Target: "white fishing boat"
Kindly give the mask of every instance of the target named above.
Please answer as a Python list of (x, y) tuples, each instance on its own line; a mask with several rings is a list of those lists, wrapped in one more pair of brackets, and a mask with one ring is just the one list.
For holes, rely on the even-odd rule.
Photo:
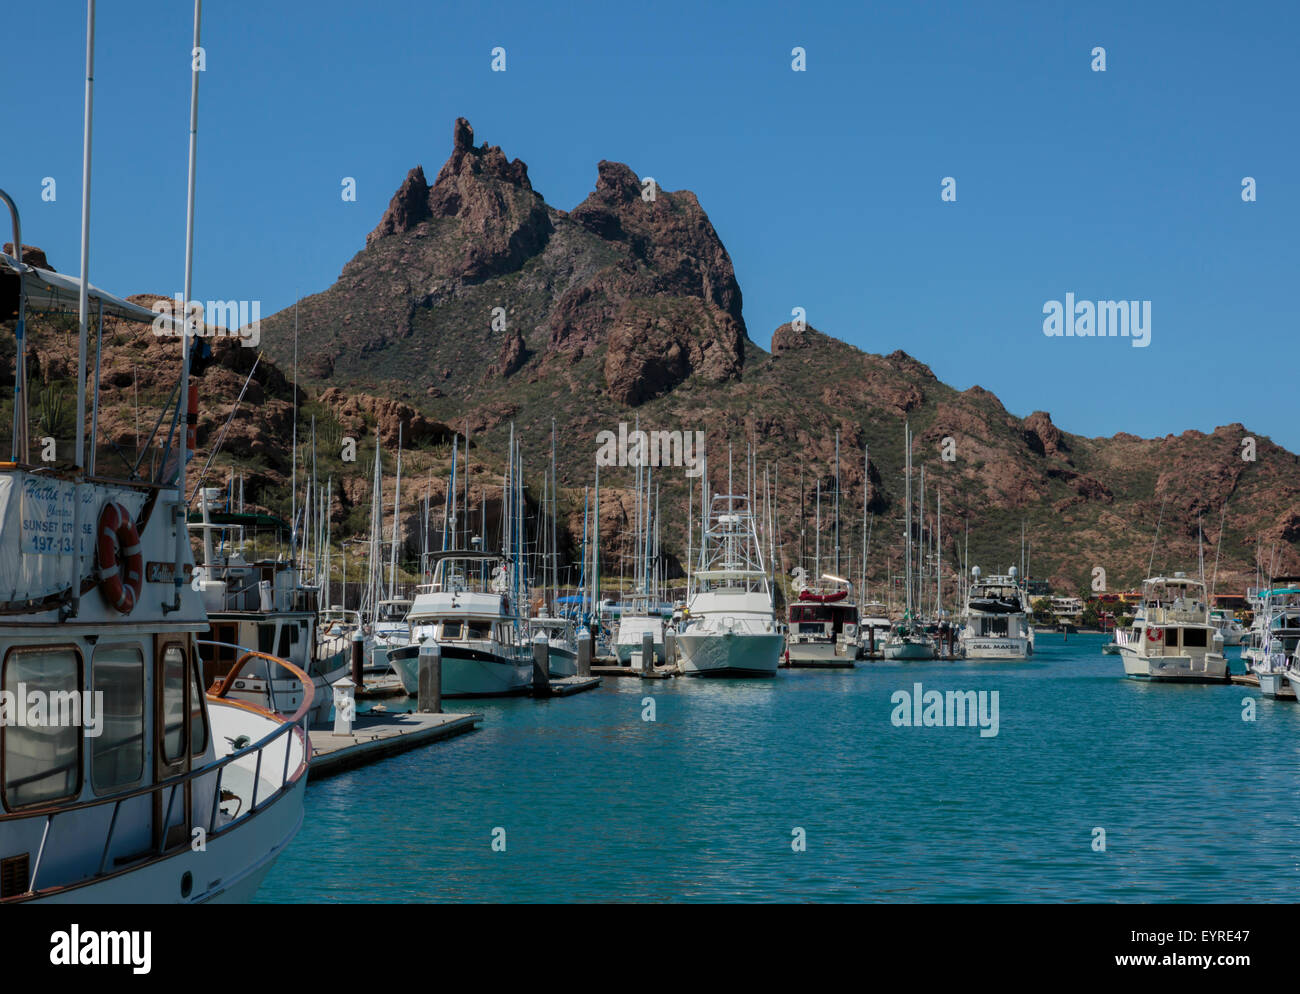
[(773, 677), (776, 673), (784, 646), (784, 637), (777, 626), (772, 592), (747, 495), (714, 495), (704, 516), (698, 568), (691, 577), (683, 628), (677, 637), (682, 674), (705, 677)]
[(1142, 589), (1142, 611), (1134, 623), (1131, 637), (1121, 644), (1120, 653), (1126, 675), (1133, 678), (1165, 682), (1225, 682), (1228, 678), (1228, 668), (1216, 630), (1210, 625), (1204, 583), (1177, 571), (1172, 577), (1153, 577), (1144, 581)]
[[(189, 583), (193, 564), (184, 513), (188, 500), (186, 465), (195, 440), (181, 417), (196, 404), (187, 351), (182, 352), (177, 397), (161, 469), (152, 475), (142, 459), (130, 479), (115, 479), (97, 466), (99, 394), (87, 403), (88, 328), (92, 311), (99, 317), (101, 345), (114, 339), (111, 324), (133, 321), (129, 335), (147, 335), (159, 314), (92, 287), (86, 277), (88, 203), (83, 205), (82, 274), (76, 279), (25, 264), (19, 214), (11, 197), (0, 191), (13, 223), (13, 256), (0, 252), (0, 323), (15, 317), (22, 330), (28, 306), (45, 314), (72, 313), (80, 316), (74, 447), (71, 462), (59, 467), (34, 462), (28, 425), (26, 339), (20, 329), (11, 450), (0, 470), (0, 672), (7, 719), (0, 722), (0, 903), (186, 903), (247, 901), (301, 826), (308, 761), (305, 698), (290, 719), (229, 699), (233, 682), (259, 653), (243, 651), (220, 689), (204, 694), (195, 639), (209, 628), (201, 593)], [(181, 338), (182, 324), (163, 316), (164, 326)]]
[[(327, 720), (333, 703), (332, 684), (348, 674), (350, 640), (344, 635), (325, 637), (317, 632), (318, 587), (303, 584), (286, 522), (268, 514), (223, 511), (219, 506), (225, 490), (206, 487), (200, 494), (200, 511), (191, 513), (189, 528), (200, 536), (203, 563), (194, 570), (193, 586), (202, 595), (213, 635), (200, 649), (205, 687), (225, 678), (240, 657), (241, 647), (256, 647), (261, 654), (288, 661), (311, 677), (308, 715), (311, 722)], [(280, 667), (259, 657), (243, 668), (231, 691), (231, 696), (286, 715), (297, 710), (303, 698), (304, 686)]]
[(410, 637), (408, 644), (389, 652), (389, 660), (409, 695), (419, 694), (419, 647), (425, 641), (437, 642), (441, 653), (442, 691), (443, 698), (507, 696), (526, 693), (532, 685), (532, 649), (508, 594), (507, 572), (499, 555), (477, 551), (452, 550), (433, 554), (433, 581), (418, 590), (409, 613)]
[(1025, 660), (1032, 655), (1034, 647), (1034, 632), (1030, 608), (1015, 565), (1005, 573), (982, 578), (979, 566), (971, 568), (972, 579), (968, 588), (958, 638), (961, 655), (969, 659)]

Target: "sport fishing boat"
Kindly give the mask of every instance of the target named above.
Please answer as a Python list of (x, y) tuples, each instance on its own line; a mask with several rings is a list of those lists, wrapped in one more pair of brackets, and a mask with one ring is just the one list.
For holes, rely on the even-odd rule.
[(1030, 609), (1014, 565), (1006, 573), (982, 578), (979, 566), (971, 568), (972, 580), (968, 589), (958, 640), (961, 654), (968, 659), (1024, 660), (1032, 655), (1034, 647), (1034, 632)]
[[(189, 582), (193, 562), (184, 520), (187, 454), (194, 449), (193, 429), (180, 420), (198, 401), (182, 363), (171, 432), (163, 439), (162, 469), (151, 474), (142, 454), (130, 479), (114, 479), (97, 466), (99, 397), (87, 404), (86, 376), (77, 376), (77, 405), (90, 419), (77, 419), (73, 459), (58, 466), (32, 462), (28, 422), (25, 317), (28, 306), (45, 314), (81, 314), (79, 365), (85, 370), (88, 315), (97, 314), (101, 343), (148, 334), (158, 314), (75, 279), (24, 263), (20, 221), (12, 198), (0, 191), (14, 223), (13, 254), (0, 253), (0, 323), (16, 318), (18, 347), (12, 455), (0, 468), (0, 687), (19, 710), (0, 724), (0, 903), (186, 903), (247, 901), (301, 826), (308, 764), (305, 700), (289, 718), (231, 699), (232, 682), (262, 653), (242, 650), (222, 686), (204, 694), (196, 637), (208, 629), (202, 595)], [(181, 324), (164, 317), (164, 326), (181, 336)], [(301, 680), (291, 663), (273, 660)]]
[(794, 570), (794, 585), (798, 593), (797, 600), (788, 607), (789, 630), (786, 653), (787, 665), (793, 668), (853, 668), (858, 652), (858, 609), (852, 599), (852, 585), (848, 581), (826, 574), (821, 578), (824, 582), (813, 588), (807, 584), (805, 571), (800, 567)]
[(715, 495), (703, 520), (699, 567), (691, 577), (683, 628), (677, 637), (680, 669), (684, 675), (715, 677), (775, 677), (785, 642), (776, 622), (773, 596), (747, 495)]
[(1294, 669), (1294, 659), (1300, 640), (1300, 577), (1274, 577), (1269, 588), (1258, 593), (1261, 647), (1248, 661), (1249, 670), (1258, 677), (1261, 694), (1272, 698), (1295, 699), (1295, 690), (1286, 675)]
[(883, 648), (890, 635), (891, 624), (887, 605), (881, 602), (873, 601), (865, 604), (859, 611), (858, 641), (860, 648), (859, 658), (870, 659), (883, 659)]
[(1210, 625), (1204, 583), (1177, 571), (1172, 577), (1154, 577), (1143, 581), (1140, 617), (1135, 618), (1131, 637), (1121, 644), (1120, 653), (1126, 675), (1133, 678), (1167, 682), (1225, 682), (1228, 678), (1228, 668), (1216, 630)]
[(425, 641), (437, 642), (441, 655), (441, 689), (443, 698), (506, 696), (528, 693), (532, 678), (532, 651), (523, 624), (510, 603), (506, 567), (499, 555), (476, 550), (452, 550), (429, 554), (433, 563), (432, 582), (419, 588), (409, 611), (410, 638), (408, 644), (390, 651), (388, 658), (408, 695), (419, 695), (419, 647)]
[[(350, 641), (346, 635), (325, 636), (317, 631), (318, 588), (302, 584), (288, 523), (270, 514), (220, 511), (221, 487), (201, 490), (199, 512), (190, 512), (190, 530), (199, 534), (203, 563), (194, 570), (193, 586), (202, 595), (213, 637), (199, 648), (205, 687), (225, 678), (239, 657), (243, 646), (256, 646), (259, 653), (290, 662), (310, 676), (308, 722), (326, 721), (333, 704), (332, 684), (348, 674)], [(284, 714), (295, 712), (302, 700), (304, 686), (282, 668), (259, 657), (252, 660), (235, 681), (230, 696)]]

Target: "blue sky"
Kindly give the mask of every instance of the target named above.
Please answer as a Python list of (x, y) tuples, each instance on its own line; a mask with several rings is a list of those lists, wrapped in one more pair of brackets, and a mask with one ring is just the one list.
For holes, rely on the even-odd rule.
[[(466, 115), (484, 140), (527, 162), (534, 187), (555, 207), (572, 209), (594, 186), (599, 159), (623, 161), (664, 188), (695, 191), (734, 259), (750, 334), (762, 347), (798, 305), (816, 327), (874, 353), (905, 349), (958, 389), (978, 384), (996, 393), (1014, 414), (1046, 409), (1061, 428), (1090, 436), (1125, 431), (1148, 436), (1238, 422), (1300, 452), (1300, 424), (1289, 403), (1296, 363), (1297, 192), (1300, 5), (1292, 3), (930, 3), (858, 4), (564, 3), (275, 2), (252, 5), (208, 2), (203, 27), (208, 66), (201, 83), (195, 297), (261, 299), (264, 316), (330, 284), (376, 223), (408, 168), (421, 163), (431, 179), (449, 153), (454, 118)], [(178, 292), (182, 284), (191, 12), (184, 1), (101, 2), (97, 26), (91, 280), (117, 292)], [(85, 6), (72, 0), (6, 6), (6, 79), (24, 82), (0, 107), (0, 185), (20, 201), (27, 242), (44, 247), (59, 270), (77, 269)], [(1152, 343), (1044, 337), (1042, 306), (1069, 291), (1079, 298), (1152, 300)], [(942, 177), (956, 178), (957, 203), (940, 202)], [(492, 47), (506, 48), (507, 72), (490, 72)], [(358, 202), (341, 201), (342, 177), (356, 177)], [(1257, 179), (1258, 202), (1242, 203), (1242, 177)], [(43, 177), (57, 179), (57, 201), (40, 201)], [(1106, 48), (1107, 71), (1091, 71), (1093, 46)], [(793, 47), (806, 49), (807, 72), (791, 71)]]

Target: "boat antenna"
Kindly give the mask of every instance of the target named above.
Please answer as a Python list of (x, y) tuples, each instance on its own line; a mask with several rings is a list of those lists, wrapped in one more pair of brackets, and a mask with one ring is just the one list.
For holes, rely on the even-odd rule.
[(1148, 578), (1152, 576), (1152, 571), (1154, 562), (1154, 558), (1164, 511), (1168, 498), (1166, 497), (1162, 503), (1160, 512), (1158, 518), (1157, 527), (1149, 561), (1147, 574)]

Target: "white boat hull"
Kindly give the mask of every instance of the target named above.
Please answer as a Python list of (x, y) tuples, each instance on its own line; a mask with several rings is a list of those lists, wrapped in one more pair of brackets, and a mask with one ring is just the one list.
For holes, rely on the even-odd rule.
[(1264, 672), (1256, 671), (1261, 693), (1267, 697), (1278, 699), (1296, 700), (1296, 693), (1283, 671), (1268, 671)]
[(964, 657), (968, 659), (1013, 660), (1024, 660), (1029, 658), (1033, 651), (1033, 641), (1027, 637), (972, 637), (959, 640), (958, 644)]
[[(532, 664), (530, 659), (493, 656), (478, 651), (461, 655), (462, 651), (443, 645), (441, 663), (441, 694), (443, 698), (508, 696), (526, 693), (532, 686)], [(398, 651), (390, 655), (390, 661), (408, 695), (417, 696), (419, 691), (419, 653)]]
[(902, 643), (886, 643), (884, 650), (884, 656), (885, 660), (912, 661), (932, 660), (936, 657), (933, 648), (926, 644), (910, 642)]
[(734, 632), (692, 633), (688, 631), (678, 635), (679, 666), (684, 676), (741, 676), (765, 677), (776, 676), (785, 640), (780, 633), (754, 633)]
[(1143, 656), (1127, 646), (1121, 646), (1121, 655), (1126, 677), (1165, 682), (1206, 682), (1219, 683), (1226, 682), (1228, 678), (1227, 662), (1223, 656), (1209, 653), (1199, 657), (1184, 655), (1154, 656)]
[(577, 675), (577, 655), (575, 650), (551, 644), (548, 654), (548, 662), (549, 676), (557, 678), (565, 678)]

